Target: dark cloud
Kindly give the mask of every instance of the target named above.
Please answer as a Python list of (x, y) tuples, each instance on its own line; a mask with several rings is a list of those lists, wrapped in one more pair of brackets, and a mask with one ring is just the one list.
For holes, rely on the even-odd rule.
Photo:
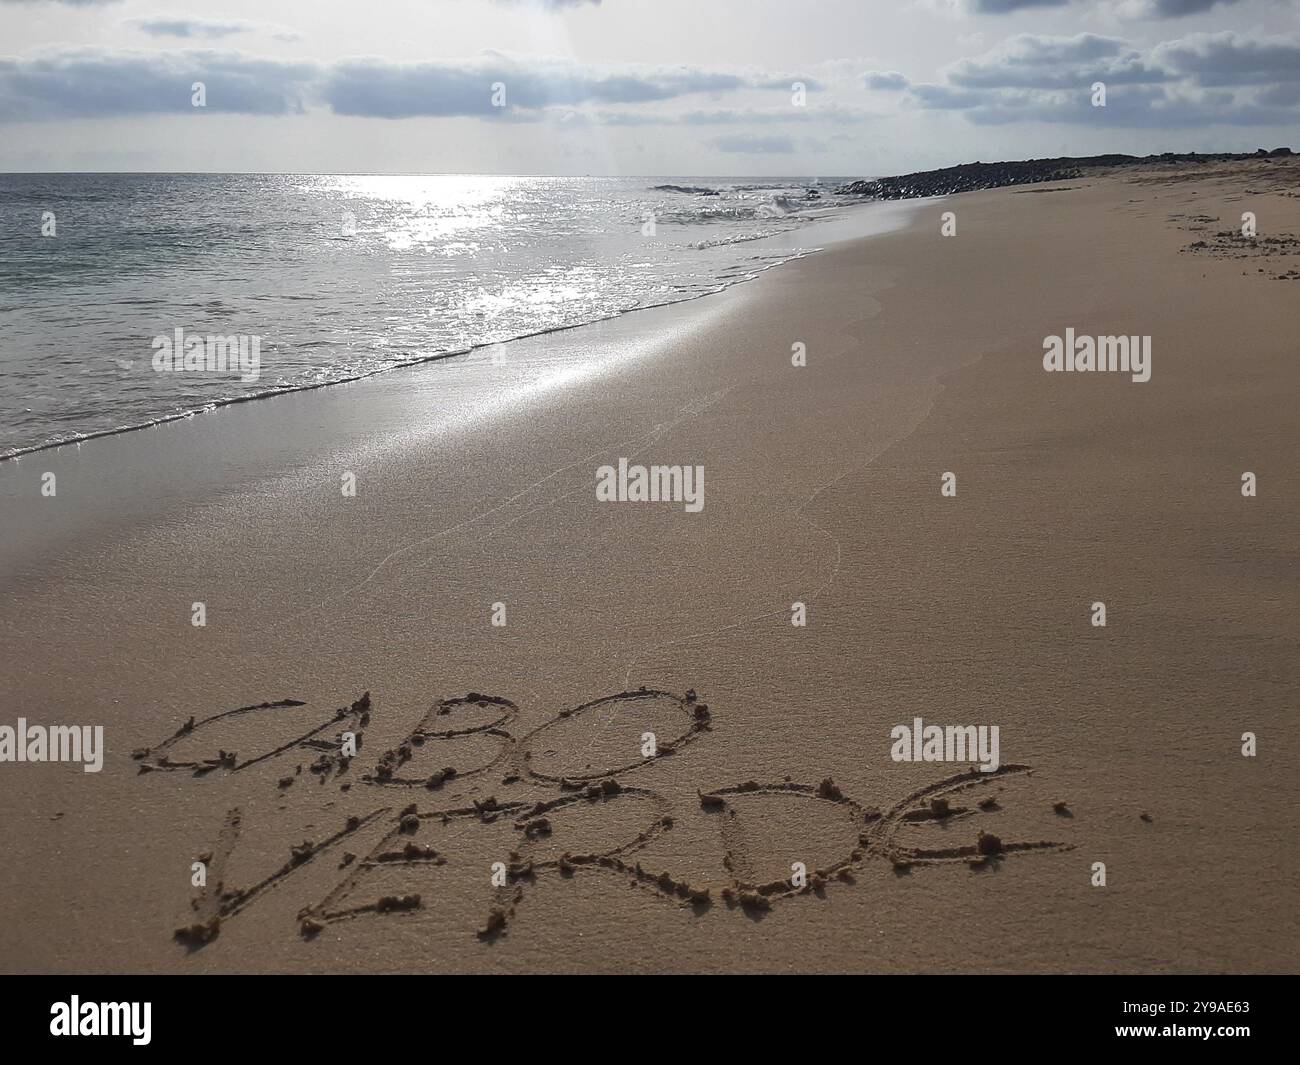
[(995, 54), (1003, 57), (1008, 64), (1023, 66), (1093, 61), (1119, 56), (1125, 49), (1125, 43), (1120, 39), (1100, 36), (1092, 33), (1081, 33), (1073, 36), (1049, 36), (1022, 34), (1010, 38)]
[(867, 88), (877, 90), (896, 91), (906, 89), (909, 84), (908, 79), (902, 74), (896, 71), (883, 72), (879, 71), (870, 71), (863, 75), (863, 81)]
[(1100, 80), (1110, 84), (1152, 83), (1167, 80), (1168, 74), (1147, 62), (1139, 52), (1127, 48), (1122, 40), (1084, 33), (1071, 37), (1015, 36), (996, 50), (978, 58), (961, 60), (947, 70), (947, 81), (954, 86), (973, 89), (1013, 88), (1032, 89), (1068, 88)]
[(153, 36), (170, 36), (184, 38), (195, 38), (216, 39), (242, 33), (250, 32), (257, 28), (254, 24), (242, 21), (219, 21), (181, 16), (177, 17), (158, 17), (133, 19), (128, 21), (146, 34)]
[(823, 87), (822, 83), (809, 75), (762, 74), (751, 78), (747, 80), (748, 87), (783, 91), (790, 92), (796, 83), (802, 85), (808, 91), (820, 91)]
[(796, 122), (801, 123), (829, 123), (839, 125), (852, 125), (880, 118), (878, 114), (858, 108), (845, 107), (834, 104), (804, 107), (785, 107), (770, 109), (722, 109), (710, 111), (693, 111), (669, 117), (669, 122), (693, 125), (724, 124), (749, 125), (764, 125)]
[[(500, 116), (507, 110), (590, 104), (636, 104), (662, 101), (690, 95), (773, 87), (789, 90), (789, 80), (688, 67), (599, 69), (564, 60), (532, 57), (523, 59), (494, 54), (475, 60), (402, 64), (376, 59), (345, 61), (330, 67), (320, 92), (327, 103), (340, 114), (393, 118), (421, 116)], [(492, 106), (493, 85), (504, 85), (506, 108)]]
[(1297, 115), (1293, 109), (1272, 105), (1256, 97), (1238, 98), (1231, 94), (1214, 92), (1172, 95), (1161, 89), (1148, 86), (1132, 86), (1122, 90), (1108, 93), (1107, 107), (1094, 108), (1086, 94), (1077, 94), (1057, 100), (1035, 97), (1015, 96), (985, 100), (976, 108), (964, 114), (976, 125), (1003, 125), (1011, 123), (1036, 122), (1152, 129), (1183, 129), (1213, 126), (1281, 126), (1294, 123)]
[(1029, 8), (1057, 7), (1066, 5), (1071, 0), (969, 0), (969, 6), (974, 12), (982, 14), (1003, 14)]
[[(262, 59), (234, 53), (196, 52), (168, 55), (88, 50), (18, 58), (0, 56), (0, 121), (15, 121), (208, 111), (269, 115), (291, 114), (303, 111), (310, 83), (319, 74), (315, 65)], [(202, 110), (191, 106), (191, 85), (202, 81), (206, 88), (207, 106)]]
[(911, 86), (911, 96), (927, 109), (946, 110), (964, 110), (978, 107), (985, 98), (979, 93), (946, 85), (926, 83), (921, 83)]
[[(1259, 104), (1272, 107), (1286, 107), (1293, 108), (1300, 104), (1300, 82), (1294, 82), (1287, 84), (1275, 85), (1258, 91), (1255, 98)], [(1295, 121), (1294, 114), (1290, 121)]]
[[(304, 110), (309, 104), (323, 103), (338, 114), (396, 119), (419, 116), (473, 116), (525, 121), (548, 108), (636, 105), (772, 87), (788, 93), (794, 77), (765, 72), (632, 65), (597, 68), (554, 57), (514, 57), (492, 52), (474, 59), (405, 64), (374, 58), (360, 58), (323, 65), (262, 58), (236, 52), (196, 51), (163, 54), (87, 49), (0, 58), (0, 120), (28, 120), (188, 111), (191, 83), (201, 80), (206, 85), (208, 110), (262, 114), (285, 114)], [(493, 106), (494, 85), (504, 85), (505, 108)]]
[(789, 106), (767, 109), (744, 108), (736, 109), (695, 110), (683, 112), (603, 111), (578, 115), (588, 123), (613, 126), (659, 125), (680, 125), (701, 126), (718, 125), (763, 126), (797, 123), (825, 123), (837, 125), (853, 125), (880, 118), (878, 114), (860, 109), (831, 105), (813, 107), (797, 107)]
[(1207, 11), (1218, 5), (1228, 6), (1240, 2), (1240, 0), (1149, 0), (1145, 13), (1156, 18), (1175, 18)]
[[(1228, 6), (1241, 2), (1241, 0), (1145, 0), (1145, 3), (1132, 9), (1143, 17), (1163, 19), (1176, 18), (1207, 11), (1218, 5)], [(1063, 7), (1074, 0), (967, 0), (967, 8), (975, 14), (1005, 14), (1038, 8)]]
[[(1291, 90), (1300, 85), (1300, 38), (1259, 38), (1227, 33), (1195, 34), (1139, 52), (1117, 39), (1085, 34), (1067, 38), (1019, 35), (988, 54), (951, 65), (943, 83), (912, 85), (906, 97), (922, 109), (960, 112), (972, 123), (990, 125), (1024, 122), (1080, 123), (1151, 128), (1180, 128), (1214, 125), (1294, 125), (1300, 94)], [(1092, 107), (1092, 84), (1105, 83), (1106, 107)]]
[(1267, 38), (1242, 37), (1229, 32), (1214, 34), (1194, 34), (1179, 40), (1158, 45), (1152, 52), (1154, 59), (1180, 75), (1192, 78), (1199, 84), (1208, 86), (1245, 85), (1275, 82), (1292, 82), (1300, 80), (1300, 38), (1273, 37)]

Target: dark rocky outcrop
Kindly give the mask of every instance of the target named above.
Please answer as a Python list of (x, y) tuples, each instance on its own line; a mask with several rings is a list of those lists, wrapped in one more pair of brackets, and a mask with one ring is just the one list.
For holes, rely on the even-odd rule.
[(990, 163), (976, 162), (935, 170), (869, 180), (858, 180), (834, 189), (837, 194), (889, 200), (953, 194), (1016, 185), (1078, 179), (1089, 169), (1176, 163), (1200, 163), (1249, 160), (1292, 156), (1292, 149), (1284, 147), (1247, 154), (1231, 154), (1167, 153), (1143, 157), (1116, 154), (1087, 157), (1071, 157)]

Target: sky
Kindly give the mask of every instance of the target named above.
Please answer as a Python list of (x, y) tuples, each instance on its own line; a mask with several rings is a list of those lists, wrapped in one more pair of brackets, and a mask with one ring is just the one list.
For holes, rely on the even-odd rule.
[(1300, 0), (366, 0), (0, 0), (0, 170), (823, 176), (875, 176), (982, 160), (1121, 152), (1242, 151), (1300, 145)]

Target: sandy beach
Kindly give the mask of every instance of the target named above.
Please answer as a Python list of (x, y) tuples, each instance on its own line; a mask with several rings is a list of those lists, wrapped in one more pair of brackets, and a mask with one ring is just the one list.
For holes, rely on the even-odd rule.
[[(1271, 160), (1089, 172), (1076, 180), (860, 209), (905, 212), (902, 229), (830, 246), (721, 293), (330, 388), (284, 396), (0, 462), (6, 535), (0, 549), (0, 650), (9, 709), (0, 724), (103, 725), (103, 771), (72, 764), (10, 764), (0, 774), (0, 968), (9, 972), (1280, 972), (1300, 965), (1294, 887), (1300, 574), (1296, 341), (1300, 325), (1300, 162)], [(1121, 372), (1044, 372), (1044, 339), (1066, 333), (1150, 337), (1149, 381)], [(598, 499), (598, 468), (620, 462), (703, 468), (702, 506)], [(998, 727), (998, 766), (894, 760), (892, 730), (925, 724)], [(1259, 239), (1240, 238), (1244, 210), (1257, 216)]]

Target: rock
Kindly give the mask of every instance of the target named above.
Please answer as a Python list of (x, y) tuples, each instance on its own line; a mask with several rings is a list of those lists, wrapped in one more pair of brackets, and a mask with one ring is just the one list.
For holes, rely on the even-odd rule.
[(886, 200), (945, 195), (1016, 185), (1078, 179), (1090, 168), (1137, 166), (1151, 164), (1220, 162), (1292, 155), (1291, 148), (1278, 148), (1268, 152), (1262, 149), (1250, 154), (1218, 153), (1214, 154), (1172, 153), (1143, 157), (1114, 154), (1089, 157), (1070, 157), (990, 163), (976, 162), (935, 170), (874, 179), (858, 179), (833, 190), (839, 196), (869, 197)]

